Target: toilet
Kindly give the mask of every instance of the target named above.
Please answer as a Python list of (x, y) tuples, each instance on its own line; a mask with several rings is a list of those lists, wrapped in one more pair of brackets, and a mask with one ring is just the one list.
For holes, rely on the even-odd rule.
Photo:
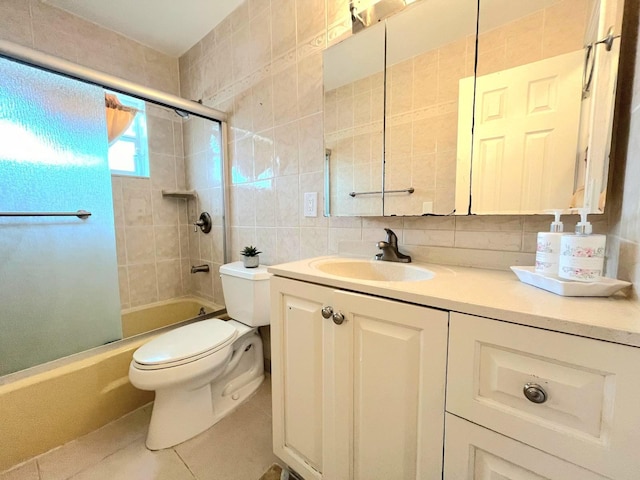
[(240, 261), (220, 266), (220, 273), (227, 312), (232, 320), (209, 319), (195, 322), (158, 336), (135, 351), (129, 370), (129, 379), (136, 388), (156, 391), (146, 445), (152, 451), (171, 447), (187, 440), (208, 429), (245, 400), (258, 388), (264, 379), (263, 346), (257, 327), (270, 324), (270, 311), (269, 274), (264, 266), (248, 269)]

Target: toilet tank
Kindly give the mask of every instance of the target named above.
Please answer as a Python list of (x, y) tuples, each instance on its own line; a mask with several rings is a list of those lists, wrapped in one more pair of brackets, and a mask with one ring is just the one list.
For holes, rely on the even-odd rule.
[(231, 318), (246, 325), (255, 327), (270, 324), (270, 275), (267, 271), (267, 267), (261, 266), (254, 268), (245, 268), (242, 261), (222, 265), (219, 270), (221, 279), (226, 308), (228, 313)]

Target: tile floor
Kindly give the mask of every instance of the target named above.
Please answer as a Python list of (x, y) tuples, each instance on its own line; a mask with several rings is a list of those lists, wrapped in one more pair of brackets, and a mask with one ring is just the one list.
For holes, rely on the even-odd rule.
[(0, 480), (236, 480), (258, 480), (271, 464), (279, 462), (272, 452), (271, 425), (271, 379), (267, 377), (254, 396), (234, 412), (200, 435), (173, 448), (155, 452), (146, 449), (144, 443), (151, 410), (151, 404), (139, 409), (113, 422), (98, 430), (29, 461), (17, 468), (0, 474)]

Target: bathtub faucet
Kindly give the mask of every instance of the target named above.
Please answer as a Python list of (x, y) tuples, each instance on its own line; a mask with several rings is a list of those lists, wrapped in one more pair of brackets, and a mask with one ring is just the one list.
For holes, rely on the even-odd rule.
[(194, 266), (191, 267), (191, 273), (194, 274), (199, 272), (203, 272), (207, 273), (211, 270), (210, 269), (209, 265), (205, 264), (202, 265)]

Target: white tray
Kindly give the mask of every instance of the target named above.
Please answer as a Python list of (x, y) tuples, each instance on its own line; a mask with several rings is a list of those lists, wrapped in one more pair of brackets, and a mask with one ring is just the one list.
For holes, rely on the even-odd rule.
[(524, 267), (514, 266), (510, 266), (512, 270), (522, 282), (562, 296), (581, 296), (604, 297), (609, 296), (621, 289), (632, 284), (629, 282), (603, 277), (599, 282), (587, 282), (568, 281), (543, 275), (535, 272), (535, 267), (531, 266)]

